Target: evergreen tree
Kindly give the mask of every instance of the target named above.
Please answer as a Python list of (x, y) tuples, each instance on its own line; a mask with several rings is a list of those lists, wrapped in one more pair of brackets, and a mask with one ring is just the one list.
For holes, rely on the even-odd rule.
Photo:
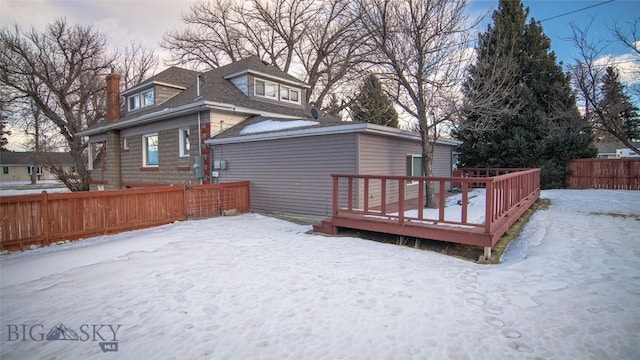
[(353, 121), (365, 122), (393, 127), (398, 127), (398, 114), (394, 107), (393, 101), (384, 93), (381, 82), (375, 74), (371, 74), (365, 78), (359, 95), (355, 99), (350, 108)]
[(635, 139), (640, 139), (640, 116), (638, 113), (638, 108), (632, 104), (629, 97), (625, 92), (624, 86), (621, 84), (618, 72), (612, 67), (608, 67), (602, 81), (602, 86), (601, 88), (603, 96), (598, 106), (602, 113), (601, 117), (603, 124), (598, 124), (600, 128), (605, 129), (610, 132), (615, 132), (620, 134), (631, 141)]
[(11, 131), (5, 130), (6, 125), (4, 120), (0, 121), (0, 136), (1, 134), (0, 141), (0, 151), (7, 151), (9, 150), (5, 147), (7, 146), (9, 141), (8, 140), (7, 135), (11, 135)]
[(330, 94), (330, 100), (328, 106), (323, 109), (327, 114), (332, 116), (339, 120), (342, 120), (341, 110), (341, 106), (335, 93)]
[[(579, 114), (568, 78), (557, 63), (554, 53), (550, 51), (550, 40), (543, 32), (541, 25), (533, 19), (527, 24), (528, 9), (524, 8), (520, 1), (500, 0), (499, 6), (493, 15), (493, 25), (489, 25), (487, 32), (479, 35), (478, 56), (476, 62), (470, 69), (470, 76), (462, 89), (469, 104), (463, 126), (454, 135), (464, 143), (459, 148), (461, 165), (465, 167), (538, 167), (542, 169), (541, 181), (544, 188), (566, 187), (566, 164), (570, 159), (596, 156), (596, 150), (592, 144), (592, 136), (585, 121)], [(506, 108), (518, 105), (518, 111), (514, 112), (493, 110), (495, 126), (488, 128), (475, 125), (483, 116), (472, 103), (479, 100), (471, 96), (479, 87), (486, 87), (483, 69), (496, 63), (496, 57), (513, 57), (512, 65), (517, 67), (512, 80), (502, 82), (502, 86), (514, 86), (518, 89), (501, 105)]]

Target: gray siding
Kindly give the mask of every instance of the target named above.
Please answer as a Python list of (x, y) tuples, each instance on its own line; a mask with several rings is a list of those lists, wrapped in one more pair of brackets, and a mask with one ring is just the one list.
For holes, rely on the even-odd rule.
[(231, 79), (231, 82), (240, 90), (247, 96), (249, 96), (248, 75), (244, 75), (242, 76)]
[(164, 102), (183, 91), (184, 90), (176, 89), (176, 88), (159, 85), (158, 85), (156, 86), (155, 87), (155, 104), (156, 106), (163, 103)]
[(453, 146), (444, 145), (440, 144), (436, 144), (434, 152), (434, 156), (433, 165), (434, 176), (449, 177), (453, 175), (453, 169), (452, 156)]
[[(406, 176), (406, 155), (420, 155), (422, 151), (419, 140), (413, 140), (363, 133), (358, 137), (359, 174)], [(451, 146), (436, 144), (433, 164), (434, 176), (448, 177), (452, 175), (451, 160)], [(369, 207), (379, 206), (381, 202), (381, 183), (372, 181), (369, 185), (370, 196), (369, 201)], [(397, 181), (390, 181), (387, 185), (387, 202), (397, 202), (398, 186)], [(404, 188), (406, 199), (418, 197), (418, 184), (406, 184)], [(363, 187), (363, 180), (358, 183), (359, 192), (357, 200), (360, 207), (364, 206), (362, 197)], [(446, 184), (449, 189), (450, 184)]]
[(356, 164), (356, 133), (293, 138), (220, 145), (214, 145), (212, 149), (214, 160), (227, 160), (227, 169), (220, 171), (220, 181), (225, 182), (247, 180), (251, 181), (251, 207), (256, 210), (324, 216), (330, 215), (332, 208), (332, 182), (331, 173), (355, 173), (357, 169)]

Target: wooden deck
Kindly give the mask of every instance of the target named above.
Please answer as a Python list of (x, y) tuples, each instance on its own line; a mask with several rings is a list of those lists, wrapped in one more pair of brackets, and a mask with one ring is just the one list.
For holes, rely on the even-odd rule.
[[(463, 177), (421, 177), (333, 174), (333, 210), (332, 217), (315, 226), (314, 231), (332, 234), (337, 234), (340, 228), (349, 228), (465, 244), (484, 247), (486, 256), (490, 256), (490, 249), (508, 229), (537, 199), (540, 193), (540, 169), (500, 169), (486, 175), (476, 172), (465, 172)], [(484, 217), (470, 214), (470, 192), (478, 188), (485, 194)], [(446, 206), (446, 199), (449, 195), (446, 189), (450, 183), (459, 186), (460, 197), (459, 206)], [(437, 203), (437, 210), (425, 209), (417, 204), (425, 204), (427, 184), (435, 194)]]

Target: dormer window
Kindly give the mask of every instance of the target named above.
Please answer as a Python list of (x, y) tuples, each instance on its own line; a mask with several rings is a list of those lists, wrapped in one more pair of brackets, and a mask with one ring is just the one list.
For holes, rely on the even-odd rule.
[(300, 104), (300, 90), (298, 89), (282, 86), (281, 89), (281, 100), (284, 101)]
[(154, 88), (130, 95), (128, 98), (128, 111), (139, 109), (148, 106), (153, 105), (155, 101), (154, 92)]
[(278, 89), (278, 84), (259, 79), (255, 79), (255, 95), (268, 98), (275, 99), (277, 100), (278, 96), (277, 97)]

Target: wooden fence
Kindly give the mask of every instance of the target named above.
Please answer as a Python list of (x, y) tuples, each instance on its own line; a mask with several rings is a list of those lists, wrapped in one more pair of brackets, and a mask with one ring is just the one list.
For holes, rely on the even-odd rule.
[(574, 189), (609, 189), (632, 190), (640, 190), (640, 159), (578, 159), (569, 161), (568, 168), (570, 174), (568, 178), (569, 188)]
[(249, 181), (225, 184), (188, 186), (168, 186), (134, 189), (63, 193), (47, 193), (0, 197), (0, 250), (22, 249), (33, 244), (41, 246), (64, 240), (71, 240), (155, 226), (188, 219), (218, 216), (225, 210), (235, 209), (240, 212), (246, 212), (250, 210)]
[[(485, 254), (490, 257), (490, 249), (517, 219), (536, 201), (540, 193), (540, 169), (520, 169), (513, 171), (496, 171), (489, 174), (478, 174), (482, 177), (419, 177), (333, 174), (333, 209), (332, 218), (314, 227), (316, 231), (336, 234), (339, 227), (366, 230), (481, 246), (485, 248)], [(485, 201), (484, 216), (481, 221), (468, 220), (469, 191), (475, 187), (485, 188)], [(445, 206), (447, 182), (460, 184), (461, 198), (459, 210), (455, 214)], [(426, 183), (431, 183), (437, 197), (438, 208), (437, 215), (427, 215), (424, 208)], [(410, 191), (410, 186), (416, 193)]]

